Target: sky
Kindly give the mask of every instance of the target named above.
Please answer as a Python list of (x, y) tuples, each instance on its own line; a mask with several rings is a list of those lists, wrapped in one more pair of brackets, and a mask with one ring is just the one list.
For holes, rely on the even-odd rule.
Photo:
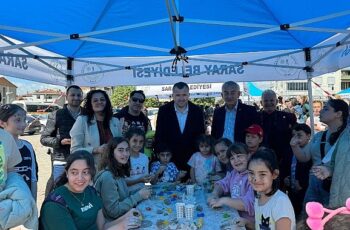
[(64, 87), (55, 85), (41, 83), (22, 79), (4, 76), (5, 78), (17, 86), (17, 95), (22, 95), (33, 92), (36, 90), (49, 89), (60, 89), (64, 91)]

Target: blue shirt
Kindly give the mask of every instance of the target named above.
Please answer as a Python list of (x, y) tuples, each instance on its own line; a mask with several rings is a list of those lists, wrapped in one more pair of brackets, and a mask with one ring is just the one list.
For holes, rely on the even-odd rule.
[(226, 107), (226, 111), (224, 127), (223, 138), (226, 138), (234, 142), (234, 133), (236, 114), (237, 112), (238, 102), (237, 102), (234, 108), (230, 110)]
[(186, 108), (183, 112), (179, 111), (175, 104), (174, 105), (174, 106), (176, 114), (180, 129), (181, 133), (183, 133), (185, 126), (187, 118), (188, 112), (189, 108), (188, 110), (188, 103), (186, 107)]
[[(160, 181), (165, 182), (172, 182), (176, 181), (177, 176), (179, 172), (176, 166), (173, 162), (169, 162), (166, 166), (166, 168), (163, 173), (162, 178), (161, 176)], [(161, 165), (159, 161), (152, 163), (151, 169), (151, 173), (154, 174), (157, 172)]]

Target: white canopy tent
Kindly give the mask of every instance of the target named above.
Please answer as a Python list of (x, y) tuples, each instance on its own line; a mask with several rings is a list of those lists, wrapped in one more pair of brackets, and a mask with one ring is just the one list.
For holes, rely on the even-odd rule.
[(16, 0), (3, 2), (0, 18), (0, 74), (59, 85), (77, 84), (83, 86), (149, 85), (172, 84), (179, 81), (190, 83), (212, 83), (233, 80), (238, 82), (251, 81), (308, 79), (310, 100), (312, 97), (311, 78), (328, 72), (332, 72), (350, 65), (350, 47), (349, 43), (350, 31), (350, 3), (346, 0), (321, 1), (317, 0), (288, 0), (284, 1), (270, 0), (233, 1), (229, 0), (210, 1), (206, 0), (176, 0), (154, 1), (103, 0), (99, 1), (89, 0), (37, 1)]

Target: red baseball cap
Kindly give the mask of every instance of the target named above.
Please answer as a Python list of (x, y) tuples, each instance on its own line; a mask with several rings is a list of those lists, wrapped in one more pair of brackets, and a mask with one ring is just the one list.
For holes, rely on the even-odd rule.
[(259, 135), (261, 137), (263, 137), (263, 130), (261, 126), (257, 124), (254, 124), (250, 126), (245, 130), (246, 132), (247, 133)]

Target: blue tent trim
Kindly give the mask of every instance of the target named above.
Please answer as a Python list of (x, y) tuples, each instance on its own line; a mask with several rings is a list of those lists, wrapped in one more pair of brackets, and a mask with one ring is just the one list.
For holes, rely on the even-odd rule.
[(253, 84), (254, 83), (248, 82), (247, 85), (248, 91), (250, 96), (261, 96), (263, 92), (263, 90), (262, 90)]
[(350, 88), (346, 88), (348, 89), (345, 89), (337, 93), (338, 95), (345, 94), (350, 94)]

